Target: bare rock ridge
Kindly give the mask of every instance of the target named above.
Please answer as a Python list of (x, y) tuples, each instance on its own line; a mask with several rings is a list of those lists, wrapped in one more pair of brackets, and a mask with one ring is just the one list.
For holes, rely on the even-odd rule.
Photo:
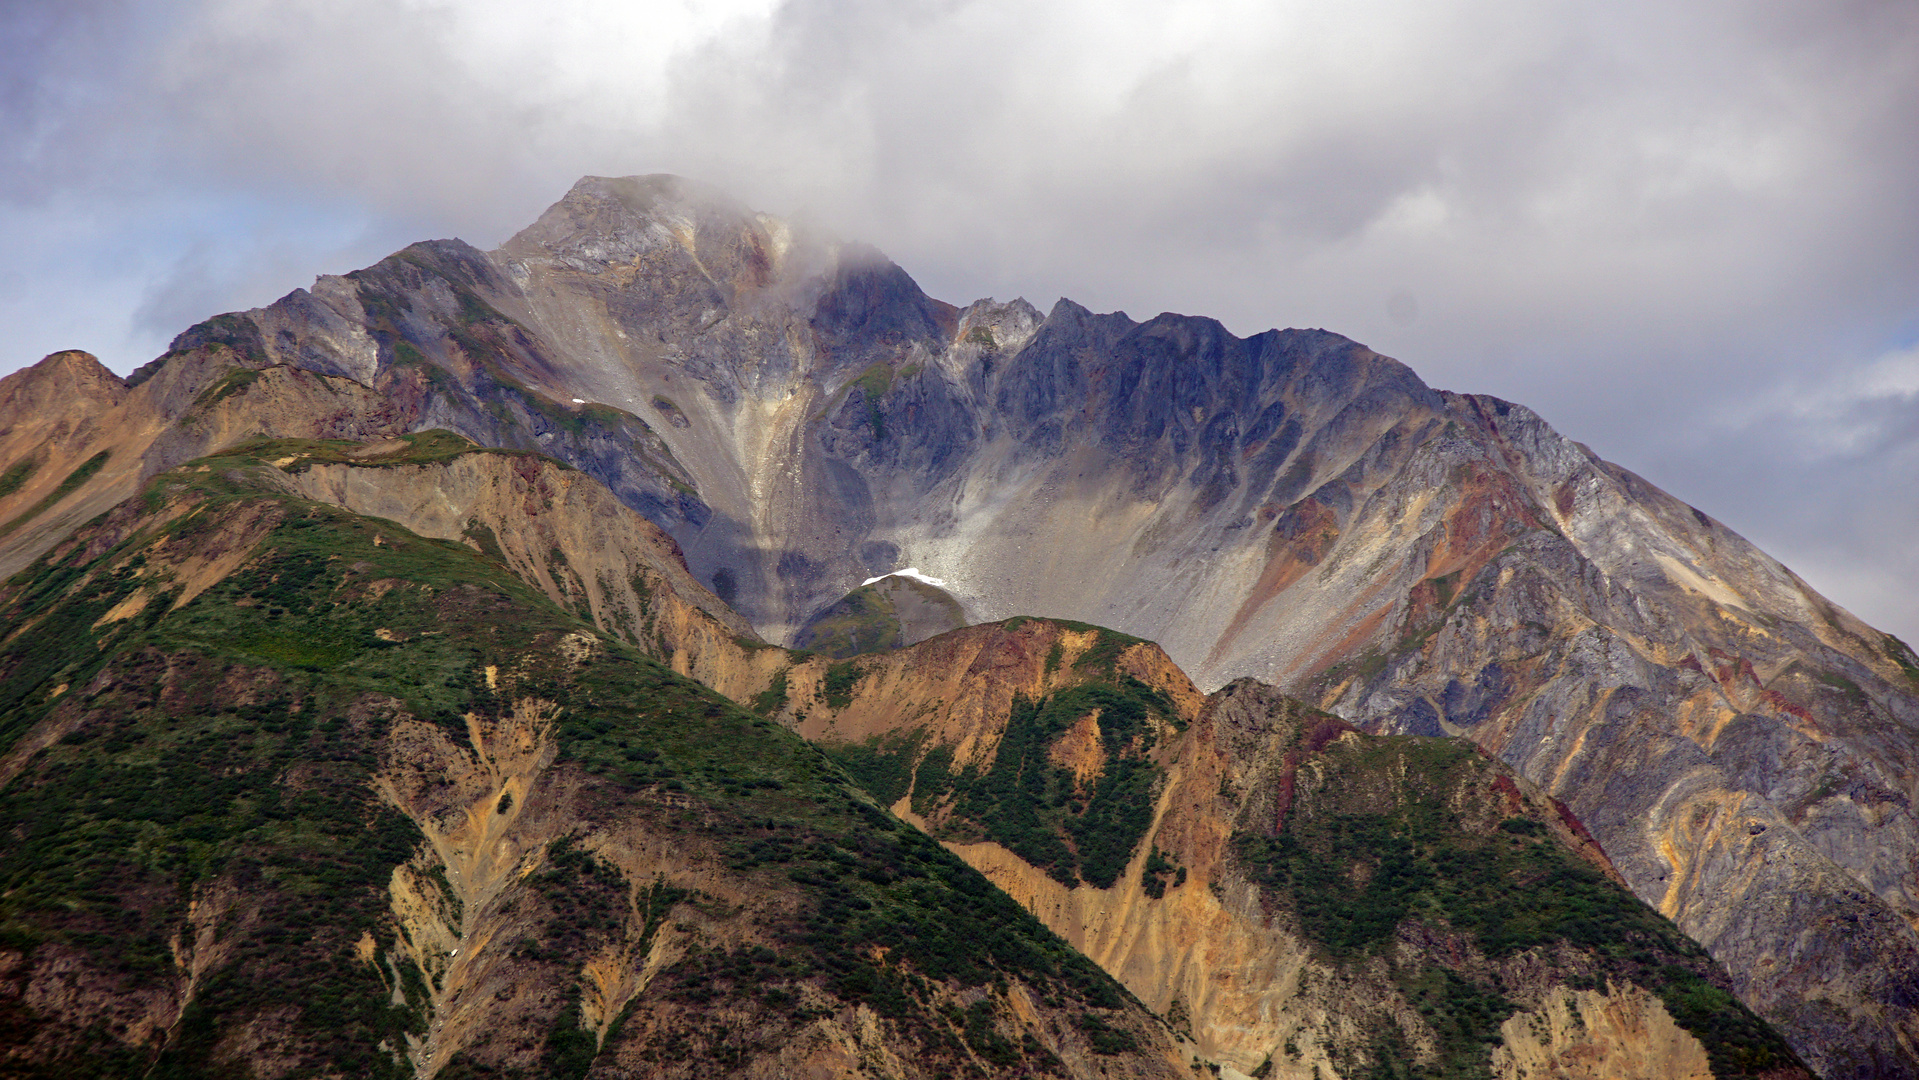
[[(1912, 815), (1919, 657), (1832, 604), (1723, 525), (1562, 437), (1521, 405), (1430, 389), (1407, 367), (1328, 331), (1274, 331), (1240, 340), (1209, 320), (1166, 314), (1143, 323), (1061, 302), (1044, 315), (1022, 301), (943, 305), (874, 251), (810, 235), (678, 178), (584, 179), (534, 225), (492, 253), (434, 240), (256, 311), (209, 319), (125, 383), (70, 353), (1, 381), (0, 570), (14, 572), (167, 467), (253, 437), (372, 440), (443, 428), (483, 446), (542, 452), (598, 482), (677, 543), (692, 577), (673, 577), (637, 553), (601, 559), (591, 527), (556, 545), (458, 480), (457, 513), (387, 498), (379, 512), (450, 540), (484, 517), (519, 572), (617, 637), (641, 598), (616, 572), (645, 564), (677, 599), (687, 652), (668, 661), (742, 701), (771, 690), (783, 653), (730, 640), (729, 606), (772, 641), (787, 642), (866, 578), (917, 565), (981, 619), (1030, 614), (1088, 621), (1157, 641), (1204, 688), (1259, 677), (1371, 731), (1468, 737), (1585, 820), (1628, 885), (1726, 964), (1736, 990), (1828, 1078), (1919, 1073), (1919, 832)], [(358, 467), (330, 461), (300, 484)], [(71, 409), (29, 407), (70, 393)]]

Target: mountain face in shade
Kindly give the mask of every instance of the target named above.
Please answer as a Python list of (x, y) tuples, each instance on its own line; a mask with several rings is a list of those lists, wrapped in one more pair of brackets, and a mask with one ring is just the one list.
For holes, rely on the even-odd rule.
[[(1096, 623), (1155, 642), (1204, 689), (1256, 677), (1372, 733), (1467, 737), (1583, 820), (1624, 882), (1727, 966), (1733, 991), (1782, 1030), (1821, 1075), (1867, 1077), (1919, 1070), (1918, 824), (1912, 817), (1919, 658), (1831, 603), (1712, 518), (1562, 438), (1521, 405), (1429, 389), (1406, 367), (1328, 331), (1274, 331), (1241, 340), (1206, 318), (1097, 315), (1064, 300), (1044, 315), (1022, 301), (936, 302), (875, 251), (806, 234), (683, 180), (587, 178), (532, 226), (492, 253), (436, 240), (258, 310), (210, 319), (125, 383), (67, 353), (1, 383), (0, 478), (0, 570), (15, 572), (164, 469), (252, 437), (377, 440), (433, 429), (562, 461), (672, 538), (691, 573), (668, 630), (704, 628), (679, 646), (638, 632), (658, 596), (618, 580), (639, 557), (602, 554), (591, 530), (567, 538), (510, 520), (546, 514), (559, 470), (522, 480), (517, 507), (458, 483), (457, 513), (433, 503), (440, 480), (377, 477), (353, 462), (318, 462), (303, 475), (355, 478), (326, 498), (484, 548), (483, 523), (508, 561), (553, 600), (742, 703), (796, 683), (782, 651), (865, 579), (909, 564), (947, 582), (954, 601), (982, 620), (1034, 615)], [(29, 407), (71, 383), (78, 406), (68, 414)]]

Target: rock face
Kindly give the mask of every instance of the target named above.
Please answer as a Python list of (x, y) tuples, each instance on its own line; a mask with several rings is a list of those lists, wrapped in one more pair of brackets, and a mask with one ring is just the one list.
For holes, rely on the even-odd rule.
[[(693, 577), (772, 641), (786, 643), (866, 578), (910, 564), (944, 580), (973, 617), (1036, 615), (1085, 620), (1155, 640), (1205, 688), (1259, 677), (1373, 732), (1465, 735), (1575, 810), (1632, 888), (1725, 961), (1740, 995), (1784, 1028), (1810, 1064), (1835, 1079), (1919, 1071), (1919, 824), (1913, 820), (1919, 661), (1908, 647), (1865, 626), (1708, 516), (1560, 437), (1523, 406), (1427, 388), (1407, 367), (1325, 330), (1278, 330), (1240, 340), (1206, 318), (1097, 315), (1064, 300), (1044, 315), (1022, 301), (944, 305), (874, 251), (806, 234), (677, 178), (584, 179), (534, 225), (492, 253), (436, 240), (258, 310), (203, 322), (124, 385), (67, 353), (0, 383), (0, 401), (81, 401), (67, 414), (17, 405), (0, 417), (0, 530), (0, 571), (17, 569), (163, 468), (251, 436), (370, 439), (444, 427), (485, 446), (542, 451), (598, 481), (677, 541)], [(780, 653), (712, 646), (700, 676), (741, 701), (772, 691)]]
[(906, 650), (857, 659), (838, 688), (814, 680), (824, 661), (796, 664), (793, 695), (777, 712), (816, 740), (898, 813), (926, 827), (1163, 1015), (1207, 1058), (1243, 1075), (1298, 1078), (1381, 1074), (1610, 1077), (1807, 1076), (1783, 1041), (1735, 1001), (1724, 973), (1694, 944), (1628, 894), (1599, 847), (1562, 805), (1459, 740), (1370, 736), (1248, 679), (1204, 698), (1155, 646), (1093, 627), (1020, 620), (959, 631)]
[[(1188, 1060), (1157, 1018), (958, 859), (872, 803), (817, 751), (581, 619), (624, 603), (617, 590), (586, 594), (562, 584), (503, 532), (491, 554), (297, 496), (302, 484), (351, 502), (369, 472), (392, 480), (391, 498), (445, 490), (467, 468), (486, 475), (527, 460), (418, 440), (361, 446), (353, 465), (328, 464), (341, 445), (267, 441), (159, 475), (136, 497), (83, 527), (0, 589), (0, 1071), (9, 1076), (382, 1076), (935, 1077), (959, 1072), (1080, 1077), (1190, 1077)], [(484, 498), (446, 520), (488, 519)]]

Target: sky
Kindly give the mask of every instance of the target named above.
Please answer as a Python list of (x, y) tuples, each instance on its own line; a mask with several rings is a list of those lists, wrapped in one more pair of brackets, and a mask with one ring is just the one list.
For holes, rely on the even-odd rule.
[(283, 0), (0, 0), (0, 374), (61, 348), (86, 348), (122, 374), (160, 353), (171, 336), (212, 313), (264, 305), (319, 275), (357, 269), (414, 240), (453, 235), (490, 248), (530, 222), (580, 176), (672, 172), (723, 186), (754, 207), (881, 248), (942, 300), (1069, 297), (1097, 310), (1211, 315), (1242, 336), (1271, 327), (1326, 327), (1406, 362), (1434, 386), (1522, 401), (1572, 437), (1728, 523), (1866, 620), (1919, 644), (1919, 4), (1895, 2), (1392, 0), (1147, 3), (1140, 0)]

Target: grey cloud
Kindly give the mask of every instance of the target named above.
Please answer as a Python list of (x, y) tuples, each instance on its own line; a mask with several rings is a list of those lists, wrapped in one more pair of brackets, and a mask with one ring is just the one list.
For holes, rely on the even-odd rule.
[[(748, 203), (878, 245), (944, 298), (1068, 295), (1095, 308), (1213, 314), (1241, 334), (1276, 325), (1327, 326), (1405, 360), (1434, 384), (1525, 400), (1566, 431), (1761, 540), (1873, 579), (1839, 598), (1919, 595), (1919, 521), (1898, 401), (1853, 402), (1887, 440), (1877, 453), (1833, 456), (1813, 419), (1766, 413), (1766, 403), (1830, 370), (1843, 381), (1914, 337), (1919, 301), (1919, 10), (1907, 3), (1583, 4), (1510, 0), (1344, 4), (809, 0), (636, 4), (589, 0), (542, 13), (494, 0), (96, 0), (0, 16), (13, 76), (2, 77), (0, 212), (25, 215), (52, 194), (93, 191), (107, 207), (200, 199), (331, 208), (356, 242), (230, 223), (197, 241), (142, 230), (149, 328), (193, 308), (265, 302), (261, 291), (367, 261), (377, 244), (439, 234), (497, 243), (586, 173), (677, 171), (735, 190)], [(1902, 635), (1919, 638), (1919, 615), (1892, 614)]]

